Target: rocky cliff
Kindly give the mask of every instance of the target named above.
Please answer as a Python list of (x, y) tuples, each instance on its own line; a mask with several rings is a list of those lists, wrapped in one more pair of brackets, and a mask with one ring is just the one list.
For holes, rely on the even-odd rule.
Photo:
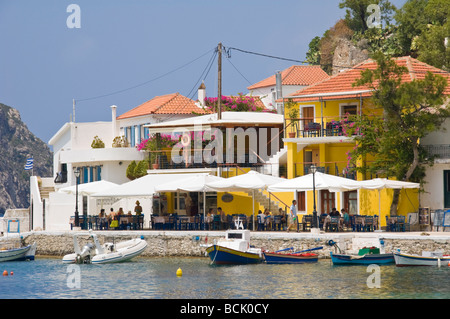
[(32, 171), (23, 169), (29, 156), (34, 158), (33, 175), (49, 177), (47, 176), (52, 176), (52, 153), (49, 148), (45, 143), (30, 132), (27, 127), (22, 121), (19, 113), (16, 109), (0, 103), (0, 152), (1, 156), (0, 165), (0, 212), (1, 216), (8, 208), (29, 208), (29, 179)]

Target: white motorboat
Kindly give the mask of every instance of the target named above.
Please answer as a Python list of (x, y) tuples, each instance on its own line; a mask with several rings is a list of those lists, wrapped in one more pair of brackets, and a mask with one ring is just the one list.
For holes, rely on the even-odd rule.
[(106, 243), (101, 245), (95, 233), (90, 235), (94, 240), (94, 245), (91, 243), (86, 244), (81, 250), (79, 247), (77, 237), (74, 235), (74, 247), (75, 253), (70, 254), (63, 256), (63, 263), (90, 263), (95, 264), (114, 263), (127, 261), (141, 254), (147, 246), (147, 242), (143, 238), (143, 236), (129, 240), (117, 243)]
[(117, 243), (105, 243), (103, 246), (99, 244), (98, 239), (95, 235), (92, 235), (94, 239), (96, 248), (96, 254), (91, 258), (91, 262), (94, 264), (115, 263), (120, 262), (127, 261), (133, 258), (142, 254), (147, 246), (147, 242), (143, 238), (143, 236), (129, 240)]
[(441, 252), (422, 252), (422, 256), (418, 255), (407, 254), (398, 252), (394, 252), (394, 258), (396, 266), (400, 267), (407, 266), (436, 266), (440, 267), (441, 265), (445, 266), (449, 265), (450, 261), (450, 255), (445, 255)]
[(33, 260), (34, 260), (35, 256), (36, 248), (36, 243), (34, 243), (26, 246), (14, 247), (4, 247), (0, 248), (0, 262), (9, 261)]

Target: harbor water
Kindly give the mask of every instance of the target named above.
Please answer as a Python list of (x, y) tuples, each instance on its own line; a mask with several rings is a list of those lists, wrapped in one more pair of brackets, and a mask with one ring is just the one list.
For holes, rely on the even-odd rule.
[[(5, 262), (0, 265), (9, 275), (0, 277), (0, 298), (5, 299), (177, 299), (446, 299), (450, 298), (450, 267), (446, 265), (439, 267), (397, 267), (393, 265), (380, 266), (372, 269), (366, 266), (333, 266), (329, 259), (320, 259), (318, 263), (295, 265), (270, 265), (266, 264), (222, 266), (211, 265), (209, 258), (166, 258), (148, 258), (140, 257), (128, 262), (114, 264), (94, 265), (90, 264), (74, 265), (63, 265), (60, 258), (37, 258), (33, 261), (25, 262)], [(176, 276), (180, 268), (182, 275)]]

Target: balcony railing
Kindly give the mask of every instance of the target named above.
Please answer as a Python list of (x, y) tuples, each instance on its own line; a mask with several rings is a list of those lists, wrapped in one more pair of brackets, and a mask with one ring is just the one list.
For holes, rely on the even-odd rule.
[(342, 136), (344, 135), (344, 130), (343, 126), (348, 123), (347, 119), (343, 117), (322, 117), (318, 118), (308, 118), (286, 119), (285, 122), (285, 129), (287, 133), (287, 137), (295, 137), (299, 138), (312, 137), (319, 137)]
[(347, 168), (347, 162), (322, 162), (318, 163), (308, 162), (298, 162), (294, 164), (294, 170), (295, 178), (302, 175), (306, 175), (310, 173), (310, 166), (315, 165), (318, 171), (324, 173), (334, 175), (351, 179), (356, 179), (356, 172), (353, 170)]
[(436, 156), (436, 158), (441, 159), (449, 159), (450, 157), (450, 144), (434, 144), (432, 145), (424, 145), (424, 147), (428, 152), (431, 155)]

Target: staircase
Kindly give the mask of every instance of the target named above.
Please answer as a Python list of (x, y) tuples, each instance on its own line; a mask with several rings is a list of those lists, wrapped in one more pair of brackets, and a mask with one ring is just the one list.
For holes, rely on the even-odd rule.
[(285, 146), (267, 160), (264, 166), (265, 171), (262, 173), (267, 174), (269, 174), (273, 176), (279, 176), (279, 172), (280, 160), (283, 156), (286, 156), (287, 150), (287, 146)]
[[(254, 195), (254, 197), (255, 201), (265, 208), (269, 209), (272, 213), (278, 212), (279, 208), (282, 208), (284, 211), (284, 205), (277, 200), (272, 197), (269, 200), (269, 197), (259, 190), (255, 190)], [(248, 194), (251, 198), (253, 196), (253, 192), (250, 190), (245, 192)]]

